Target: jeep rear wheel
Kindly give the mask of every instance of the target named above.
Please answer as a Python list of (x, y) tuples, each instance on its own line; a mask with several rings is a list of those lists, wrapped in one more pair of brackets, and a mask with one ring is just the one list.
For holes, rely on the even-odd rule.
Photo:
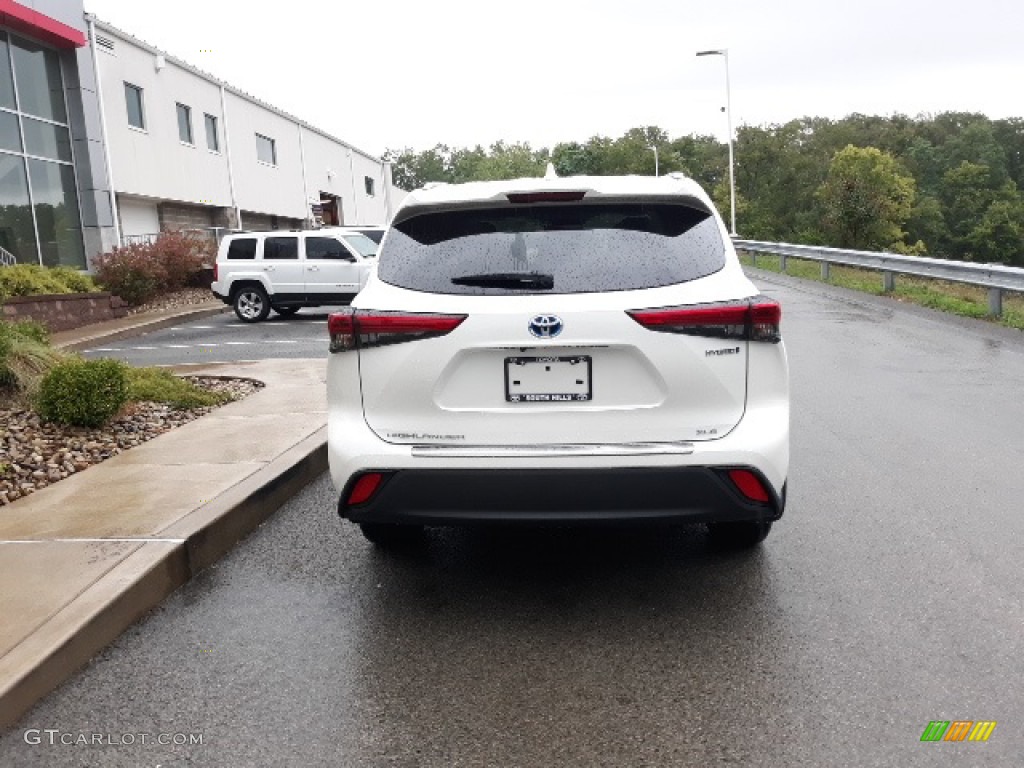
[(242, 322), (252, 323), (264, 320), (269, 315), (271, 308), (267, 294), (262, 287), (253, 285), (244, 287), (238, 290), (234, 297), (233, 306), (237, 316)]

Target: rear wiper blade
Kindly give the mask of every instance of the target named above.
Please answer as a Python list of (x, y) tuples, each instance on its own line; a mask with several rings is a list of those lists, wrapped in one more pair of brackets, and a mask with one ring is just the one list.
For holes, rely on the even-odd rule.
[(549, 274), (511, 272), (509, 273), (490, 273), (466, 275), (452, 278), (450, 283), (458, 285), (530, 290), (529, 289), (549, 290), (554, 288), (554, 276)]

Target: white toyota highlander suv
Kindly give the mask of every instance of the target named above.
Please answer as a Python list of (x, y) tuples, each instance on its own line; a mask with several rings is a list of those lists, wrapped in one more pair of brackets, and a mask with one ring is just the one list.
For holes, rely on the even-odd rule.
[(486, 523), (707, 523), (713, 538), (727, 545), (755, 545), (784, 512), (789, 456), (788, 366), (780, 331), (780, 305), (761, 295), (743, 273), (724, 225), (705, 191), (679, 173), (663, 177), (555, 177), (550, 169), (547, 178), (432, 186), (407, 195), (378, 256), (378, 269), (347, 310), (329, 315), (328, 444), (332, 480), (340, 491), (339, 512), (378, 545), (406, 539), (427, 525)]

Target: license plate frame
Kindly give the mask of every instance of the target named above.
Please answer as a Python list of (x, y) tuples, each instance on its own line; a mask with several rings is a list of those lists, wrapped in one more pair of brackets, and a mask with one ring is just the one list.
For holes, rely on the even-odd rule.
[[(516, 403), (558, 403), (590, 402), (593, 397), (592, 357), (588, 355), (562, 355), (558, 356), (517, 356), (504, 358), (505, 402)], [(541, 386), (537, 383), (553, 374), (550, 385)], [(583, 379), (578, 375), (580, 371), (586, 371)], [(515, 369), (518, 378), (512, 375)], [(526, 391), (539, 389), (547, 391)], [(557, 370), (552, 370), (552, 366), (557, 366)], [(576, 370), (581, 365), (585, 367)], [(563, 383), (570, 381), (571, 385)], [(545, 370), (540, 370), (541, 365)]]

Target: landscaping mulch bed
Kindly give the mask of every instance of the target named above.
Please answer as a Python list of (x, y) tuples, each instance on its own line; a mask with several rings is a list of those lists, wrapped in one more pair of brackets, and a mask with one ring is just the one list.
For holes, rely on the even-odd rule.
[[(35, 412), (0, 401), (0, 505), (6, 505), (67, 477), (213, 411), (220, 405), (182, 410), (161, 403), (143, 402), (130, 403), (109, 423), (99, 428), (83, 428), (43, 422)], [(228, 392), (235, 401), (262, 389), (263, 383), (247, 379), (191, 376), (184, 378), (207, 391)]]

